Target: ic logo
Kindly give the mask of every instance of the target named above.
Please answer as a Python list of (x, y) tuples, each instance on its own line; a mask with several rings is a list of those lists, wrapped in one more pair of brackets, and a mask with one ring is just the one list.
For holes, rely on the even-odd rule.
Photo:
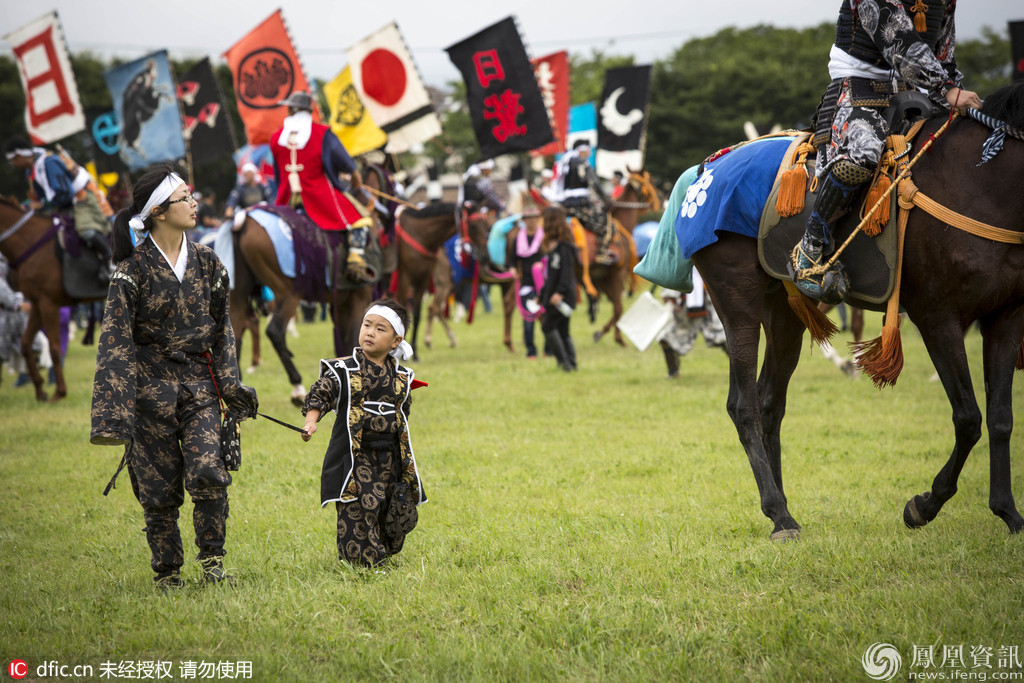
[(295, 68), (289, 56), (279, 49), (267, 47), (252, 52), (242, 59), (237, 69), (236, 80), (237, 95), (240, 101), (251, 108), (260, 109), (277, 109), (279, 101), (292, 92), (295, 81)]
[(9, 667), (9, 675), (15, 679), (22, 679), (28, 674), (28, 667), (26, 662), (19, 659), (15, 659), (10, 662)]

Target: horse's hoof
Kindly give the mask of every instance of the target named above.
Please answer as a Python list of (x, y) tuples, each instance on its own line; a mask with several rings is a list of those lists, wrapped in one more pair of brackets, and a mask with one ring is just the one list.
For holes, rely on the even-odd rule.
[(601, 331), (598, 331), (593, 334), (593, 340), (595, 343), (600, 342), (601, 338), (602, 339), (603, 335)]
[(775, 542), (783, 542), (799, 540), (800, 534), (800, 528), (795, 529), (781, 529), (772, 533), (769, 539)]
[(293, 391), (290, 398), (292, 404), (298, 407), (302, 407), (306, 397), (306, 389), (300, 385), (293, 386)]
[(920, 528), (928, 524), (928, 521), (920, 513), (917, 506), (918, 499), (925, 501), (930, 493), (927, 492), (919, 496), (915, 496), (909, 500), (904, 509), (903, 518), (905, 525), (909, 528), (913, 529)]

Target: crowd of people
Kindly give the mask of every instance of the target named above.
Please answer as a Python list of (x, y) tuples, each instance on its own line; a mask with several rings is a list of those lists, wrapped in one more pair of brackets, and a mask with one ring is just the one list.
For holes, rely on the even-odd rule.
[[(143, 511), (155, 583), (166, 590), (182, 588), (184, 555), (177, 518), (187, 490), (195, 505), (193, 524), (204, 581), (230, 583), (224, 564), (230, 474), (221, 411), (236, 421), (257, 416), (257, 393), (241, 381), (228, 311), (229, 275), (213, 251), (186, 238), (190, 233), (212, 229), (259, 203), (296, 210), (323, 230), (344, 232), (346, 276), (359, 283), (373, 281), (365, 255), (375, 201), (365, 197), (357, 165), (328, 126), (312, 121), (312, 96), (296, 91), (283, 101), (289, 115), (270, 140), (276, 177), (263, 179), (254, 165), (245, 164), (221, 211), (212, 192), (197, 193), (170, 163), (153, 166), (135, 182), (127, 205), (115, 214), (91, 175), (60, 149), (51, 153), (20, 138), (9, 141), (6, 159), (29, 179), (28, 206), (71, 216), (78, 236), (99, 260), (98, 278), (108, 283), (93, 389), (91, 443), (124, 447), (123, 461)], [(964, 89), (953, 55), (955, 3), (864, 2), (843, 4), (829, 66), (832, 81), (817, 114), (815, 132), (823, 153), (817, 171), (820, 188), (803, 239), (793, 252), (794, 281), (807, 295), (826, 301), (847, 291), (840, 273), (808, 274), (833, 248), (830, 229), (877, 167), (886, 128), (879, 112), (898, 86), (922, 89), (951, 109), (981, 106), (977, 94)], [(417, 525), (417, 505), (427, 501), (409, 439), (411, 392), (418, 384), (407, 365), (409, 312), (389, 297), (375, 302), (365, 311), (353, 355), (321, 361), (321, 373), (304, 400), (302, 439), (309, 441), (327, 411), (337, 412), (321, 475), (321, 501), (336, 505), (338, 558), (374, 568), (402, 549), (405, 537)], [(580, 248), (568, 222), (574, 218), (597, 237), (596, 264), (612, 264), (610, 203), (623, 189), (621, 172), (606, 190), (590, 162), (590, 145), (580, 140), (537, 180), (512, 217), (516, 231), (510, 266), (516, 278), (527, 358), (539, 358), (534, 325), (540, 319), (544, 352), (567, 374), (579, 370), (579, 359), (569, 326), (579, 303)], [(702, 334), (709, 347), (725, 348), (725, 332), (697, 275), (692, 294), (664, 289), (661, 297), (672, 309), (673, 323), (659, 339), (670, 379), (680, 376), (680, 359)], [(19, 368), (28, 302), (9, 286), (6, 263), (0, 260), (0, 363)], [(458, 203), (460, 212), (505, 216), (509, 202), (495, 191), (493, 159), (474, 163), (463, 176)], [(909, 13), (925, 5), (935, 5), (916, 29)], [(33, 344), (30, 351), (46, 362), (47, 350)], [(68, 308), (62, 327), (75, 313)]]

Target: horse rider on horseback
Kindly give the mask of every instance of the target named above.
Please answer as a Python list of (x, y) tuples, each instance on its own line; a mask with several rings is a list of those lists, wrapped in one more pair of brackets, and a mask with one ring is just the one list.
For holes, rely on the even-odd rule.
[[(372, 223), (369, 211), (350, 195), (361, 187), (361, 178), (355, 163), (335, 134), (326, 125), (315, 123), (312, 118), (313, 100), (308, 93), (295, 91), (279, 104), (288, 106), (289, 114), (280, 130), (272, 135), (270, 145), (274, 160), (278, 191), (276, 204), (302, 208), (308, 217), (322, 230), (347, 230), (348, 254), (345, 273), (349, 278), (361, 282), (373, 282), (364, 256)], [(343, 173), (351, 176), (351, 185), (346, 186), (338, 176)]]
[(64, 153), (57, 155), (32, 145), (21, 137), (9, 140), (6, 151), (7, 157), (12, 166), (26, 173), (30, 186), (30, 206), (34, 209), (48, 208), (63, 214), (72, 214), (75, 229), (83, 243), (96, 254), (99, 264), (98, 278), (104, 282), (108, 281), (112, 273), (112, 255), (109, 237), (111, 227), (109, 218), (113, 213), (89, 172), (77, 164)]
[(576, 140), (572, 149), (559, 160), (556, 167), (557, 194), (568, 215), (577, 218), (583, 226), (598, 237), (599, 245), (595, 258), (596, 263), (607, 265), (613, 264), (616, 259), (610, 248), (613, 233), (607, 208), (608, 201), (593, 167), (589, 164), (590, 146), (585, 140)]
[(491, 173), (495, 167), (494, 159), (487, 159), (471, 166), (463, 176), (462, 195), (460, 206), (470, 204), (474, 207), (486, 208), (500, 215), (505, 211), (505, 206), (495, 191), (491, 177)]
[(839, 13), (835, 42), (830, 51), (829, 71), (831, 79), (815, 116), (813, 145), (825, 147), (817, 163), (818, 191), (802, 240), (791, 254), (795, 285), (809, 297), (829, 303), (840, 303), (849, 291), (848, 277), (842, 267), (834, 267), (821, 274), (811, 275), (803, 271), (820, 264), (836, 249), (831, 235), (834, 224), (849, 211), (861, 188), (872, 179), (882, 155), (889, 128), (881, 115), (895, 93), (913, 88), (925, 92), (937, 103), (965, 112), (969, 108), (981, 108), (981, 101), (976, 93), (961, 89), (963, 75), (958, 71), (954, 55), (955, 39), (955, 0), (844, 0)]

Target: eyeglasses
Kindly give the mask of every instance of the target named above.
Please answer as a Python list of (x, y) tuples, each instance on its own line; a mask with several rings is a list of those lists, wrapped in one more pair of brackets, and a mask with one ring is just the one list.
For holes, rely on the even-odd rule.
[(168, 204), (180, 202), (187, 202), (191, 203), (193, 202), (198, 203), (193, 196), (192, 193), (187, 191), (185, 195), (178, 199), (173, 200), (169, 200)]

